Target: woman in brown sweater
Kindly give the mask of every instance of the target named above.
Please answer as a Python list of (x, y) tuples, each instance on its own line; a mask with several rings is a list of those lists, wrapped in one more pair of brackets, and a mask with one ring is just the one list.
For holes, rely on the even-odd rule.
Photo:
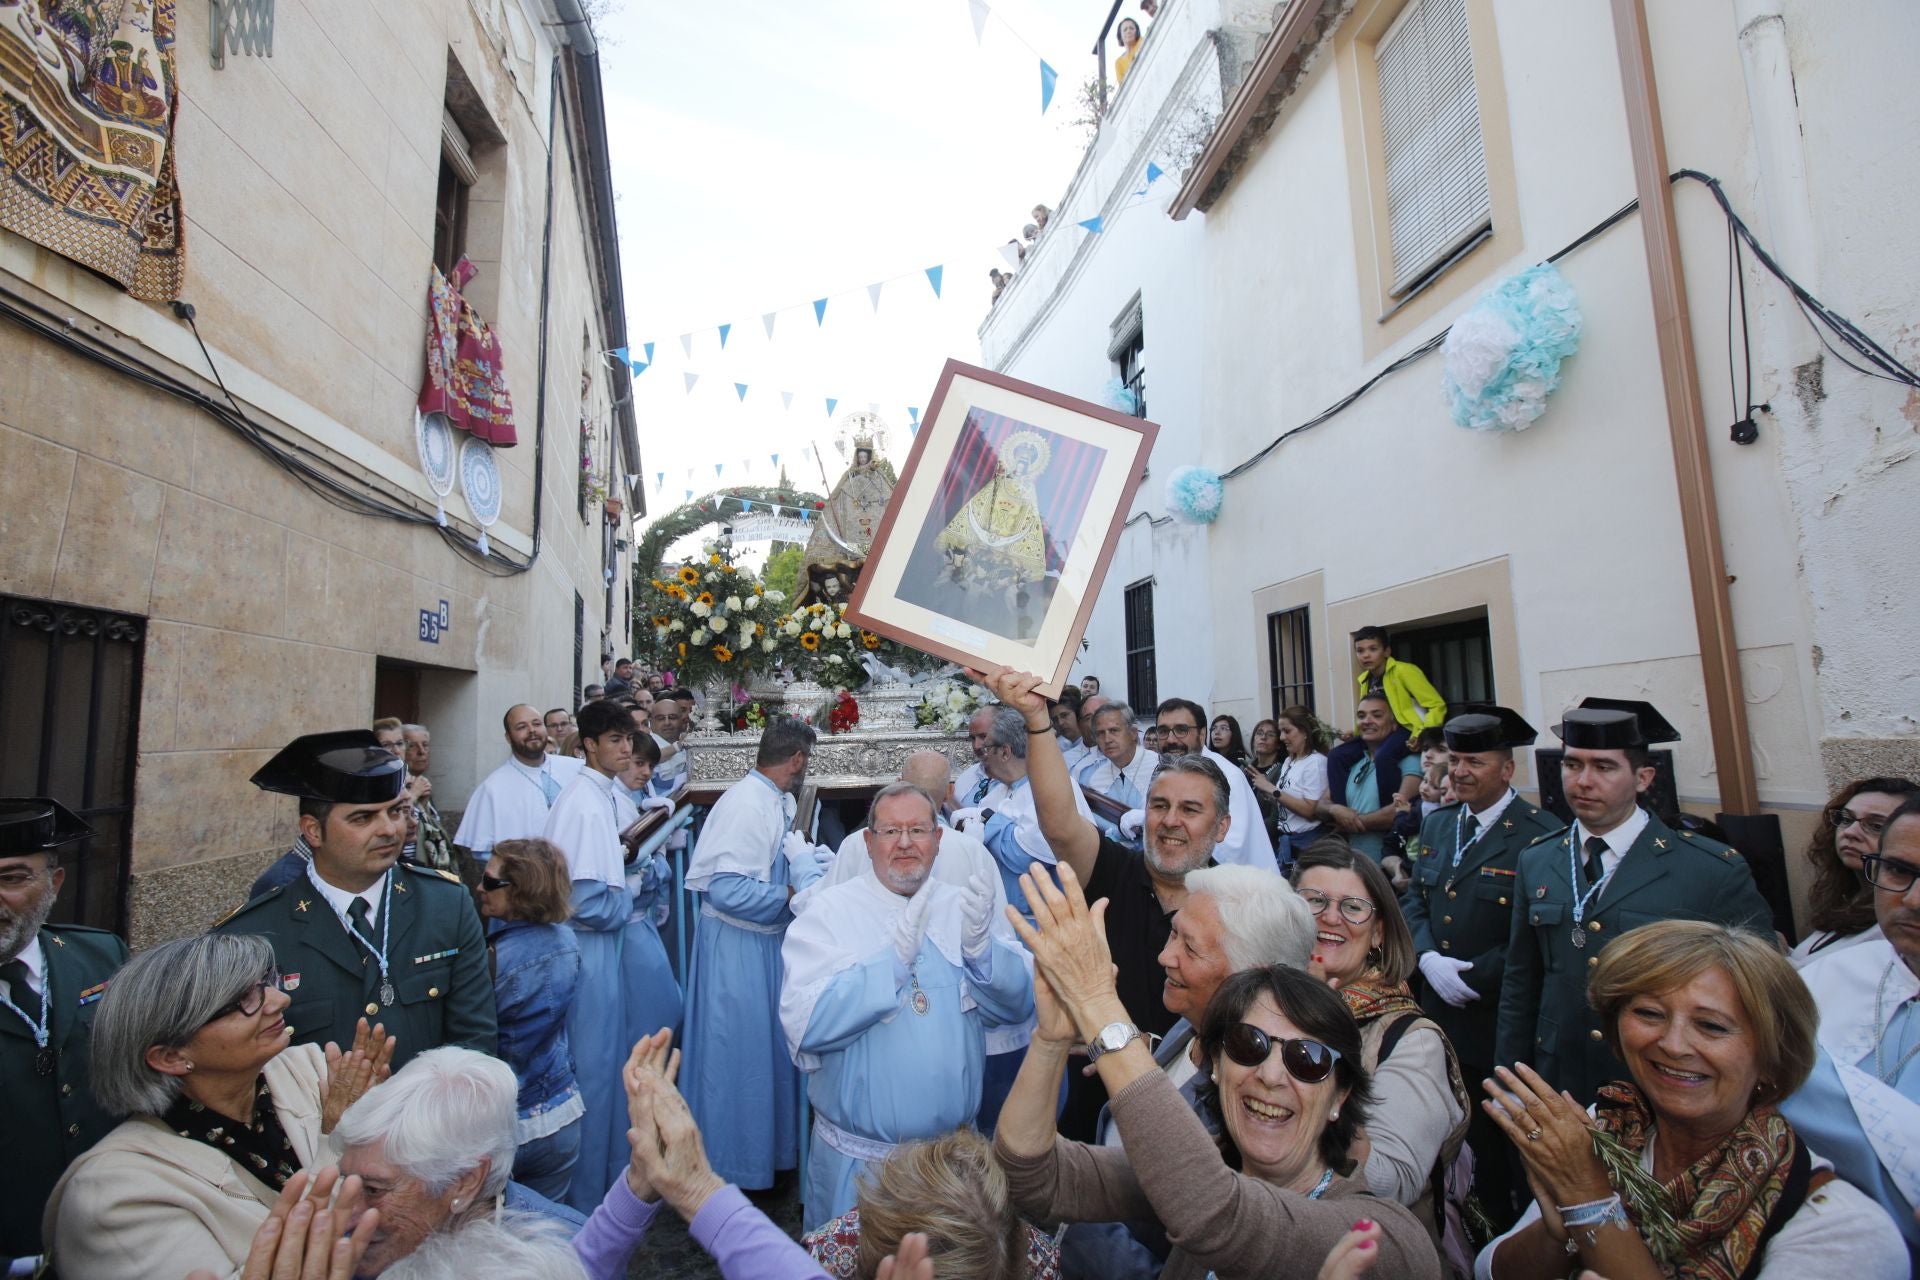
[[(1302, 972), (1279, 967), (1242, 972), (1224, 982), (1201, 1022), (1197, 1044), (1215, 1084), (1204, 1104), (1222, 1132), (1217, 1144), (1161, 1070), (1116, 995), (1103, 924), (1104, 902), (1089, 909), (1071, 868), (1061, 865), (1059, 889), (1045, 876), (1021, 877), (1036, 922), (1014, 921), (1035, 959), (1038, 1027), (997, 1126), (996, 1148), (1023, 1216), (1040, 1223), (1158, 1218), (1174, 1248), (1162, 1273), (1166, 1280), (1314, 1277), (1328, 1254), (1357, 1222), (1379, 1224), (1373, 1277), (1438, 1280), (1442, 1269), (1427, 1232), (1408, 1210), (1339, 1175), (1364, 1120), (1368, 1088), (1356, 1025), (1337, 994)], [(1055, 1100), (1072, 1046), (1089, 1043), (1125, 1148), (1092, 1147), (1058, 1138), (1054, 1130)]]

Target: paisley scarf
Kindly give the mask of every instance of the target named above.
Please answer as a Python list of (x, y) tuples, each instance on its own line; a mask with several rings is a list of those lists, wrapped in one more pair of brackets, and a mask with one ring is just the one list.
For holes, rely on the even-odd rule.
[[(1665, 1183), (1683, 1251), (1680, 1260), (1665, 1269), (1676, 1280), (1737, 1280), (1748, 1272), (1756, 1254), (1763, 1247), (1768, 1221), (1787, 1184), (1797, 1140), (1789, 1123), (1772, 1105), (1753, 1108), (1719, 1148)], [(1656, 1119), (1637, 1089), (1622, 1080), (1602, 1087), (1596, 1101), (1596, 1123), (1631, 1149), (1644, 1152)]]
[(1367, 975), (1338, 989), (1356, 1021), (1363, 1026), (1369, 1022), (1380, 1017), (1408, 1012), (1419, 1013), (1421, 1009), (1411, 996), (1406, 983), (1387, 985), (1380, 981), (1379, 975), (1370, 970)]

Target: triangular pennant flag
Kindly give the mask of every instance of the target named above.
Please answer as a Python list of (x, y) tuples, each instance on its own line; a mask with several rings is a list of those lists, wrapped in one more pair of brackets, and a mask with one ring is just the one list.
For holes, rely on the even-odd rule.
[(665, 472), (656, 472), (656, 490), (658, 491), (664, 487)]
[(776, 316), (777, 312), (769, 311), (762, 316), (763, 322), (767, 336), (771, 340), (773, 336)]
[(909, 428), (911, 437), (917, 436), (917, 433), (922, 425), (916, 420), (911, 422)]
[(1076, 223), (1078, 225), (1095, 234), (1101, 233), (1104, 228), (1104, 217), (1096, 216)]
[(630, 363), (632, 373), (636, 377), (650, 368), (650, 365), (636, 360)]
[(748, 384), (742, 383), (734, 383), (740, 401), (743, 402), (748, 390)]
[(743, 514), (750, 512), (752, 508), (752, 502), (744, 499), (741, 502), (741, 508)]
[(908, 406), (907, 411), (911, 421), (917, 424), (919, 422), (920, 412), (919, 408), (915, 406)]
[(827, 398), (825, 402), (827, 415), (831, 418), (834, 413), (838, 402), (836, 398)]
[(1149, 184), (1153, 183), (1163, 176), (1164, 172), (1158, 165), (1150, 161), (1147, 166), (1147, 180)]
[(943, 270), (943, 266), (936, 265), (925, 269), (925, 273), (936, 296), (939, 297), (941, 293)]
[(694, 495), (694, 490), (688, 488), (685, 492), (685, 501), (691, 501)]
[(784, 408), (790, 410), (794, 393), (790, 391), (784, 390), (780, 393), (782, 398)]
[(655, 343), (651, 341), (644, 343), (644, 350), (646, 357), (646, 363), (650, 366), (654, 359), (654, 355)]
[(686, 392), (690, 393), (698, 379), (699, 375), (689, 372), (683, 374)]
[(1042, 112), (1044, 114), (1049, 109), (1054, 93), (1057, 80), (1057, 73), (1054, 68), (1043, 59), (1040, 64)]
[(867, 287), (873, 311), (877, 312), (884, 281), (872, 283)]
[(724, 464), (715, 462), (714, 467), (717, 478), (722, 476)]
[(640, 479), (639, 475), (629, 473), (626, 478), (629, 490), (631, 490), (636, 486)]
[(978, 46), (983, 40), (984, 30), (990, 10), (985, 0), (969, 0), (970, 15)]
[(772, 465), (777, 467), (779, 462), (779, 453), (772, 453), (770, 457)]
[(611, 353), (614, 357), (618, 359), (623, 363), (631, 363), (630, 359), (629, 348), (625, 346), (614, 348)]
[(999, 252), (1006, 262), (1009, 269), (1017, 269), (1020, 259), (1020, 247), (1017, 241), (1010, 240), (999, 247)]
[(721, 348), (724, 351), (731, 328), (731, 324), (722, 324), (718, 326), (719, 339)]
[(816, 314), (816, 320), (817, 324), (823, 324), (824, 318), (824, 313), (827, 307), (828, 299), (823, 297), (815, 300), (812, 304)]
[(680, 337), (680, 342), (687, 357), (691, 358), (691, 353), (693, 337), (692, 333), (683, 333)]

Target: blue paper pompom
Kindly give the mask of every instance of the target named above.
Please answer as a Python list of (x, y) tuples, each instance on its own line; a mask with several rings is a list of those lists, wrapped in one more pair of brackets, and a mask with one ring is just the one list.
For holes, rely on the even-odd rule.
[(1176, 517), (1187, 523), (1210, 524), (1219, 516), (1224, 500), (1224, 481), (1218, 472), (1196, 465), (1178, 467), (1168, 478), (1166, 491), (1168, 504)]
[(1443, 348), (1445, 389), (1454, 423), (1473, 430), (1516, 431), (1527, 428), (1543, 414), (1547, 397), (1558, 387), (1561, 361), (1578, 350), (1582, 319), (1576, 296), (1555, 266), (1540, 263), (1494, 286), (1452, 324)]
[(1138, 394), (1117, 376), (1107, 380), (1103, 389), (1104, 400), (1107, 406), (1123, 413), (1137, 416), (1140, 410)]

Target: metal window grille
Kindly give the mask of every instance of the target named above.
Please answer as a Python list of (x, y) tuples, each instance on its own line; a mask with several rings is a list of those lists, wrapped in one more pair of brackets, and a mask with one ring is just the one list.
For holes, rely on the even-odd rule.
[(463, 180), (453, 160), (443, 151), (439, 171), (435, 211), (434, 262), (443, 275), (451, 276), (455, 265), (464, 254), (467, 226), (469, 184)]
[(139, 705), (145, 620), (128, 615), (30, 599), (0, 597), (0, 795), (52, 797), (73, 810), (93, 828), (93, 836), (60, 852), (68, 876), (53, 918), (125, 933)]
[(1391, 255), (1391, 295), (1399, 297), (1491, 226), (1491, 208), (1465, 0), (1412, 0), (1381, 39), (1375, 52)]
[(1270, 688), (1271, 714), (1277, 718), (1283, 709), (1292, 706), (1304, 706), (1310, 711), (1315, 710), (1309, 606), (1300, 606), (1289, 610), (1268, 614), (1267, 626), (1271, 679)]
[(1121, 382), (1133, 396), (1132, 412), (1136, 416), (1146, 418), (1144, 375), (1144, 327), (1141, 295), (1136, 293), (1110, 327), (1110, 338), (1107, 350), (1108, 359), (1114, 364)]
[(577, 707), (581, 705), (584, 682), (585, 602), (581, 593), (576, 590), (574, 594), (575, 609), (574, 626), (574, 661), (573, 706)]
[(1393, 633), (1392, 656), (1418, 666), (1451, 708), (1471, 702), (1491, 702), (1495, 700), (1494, 674), (1488, 624), (1485, 616)]
[(1148, 579), (1126, 587), (1124, 595), (1124, 615), (1128, 704), (1143, 714), (1158, 705), (1156, 660), (1155, 655), (1152, 580)]

